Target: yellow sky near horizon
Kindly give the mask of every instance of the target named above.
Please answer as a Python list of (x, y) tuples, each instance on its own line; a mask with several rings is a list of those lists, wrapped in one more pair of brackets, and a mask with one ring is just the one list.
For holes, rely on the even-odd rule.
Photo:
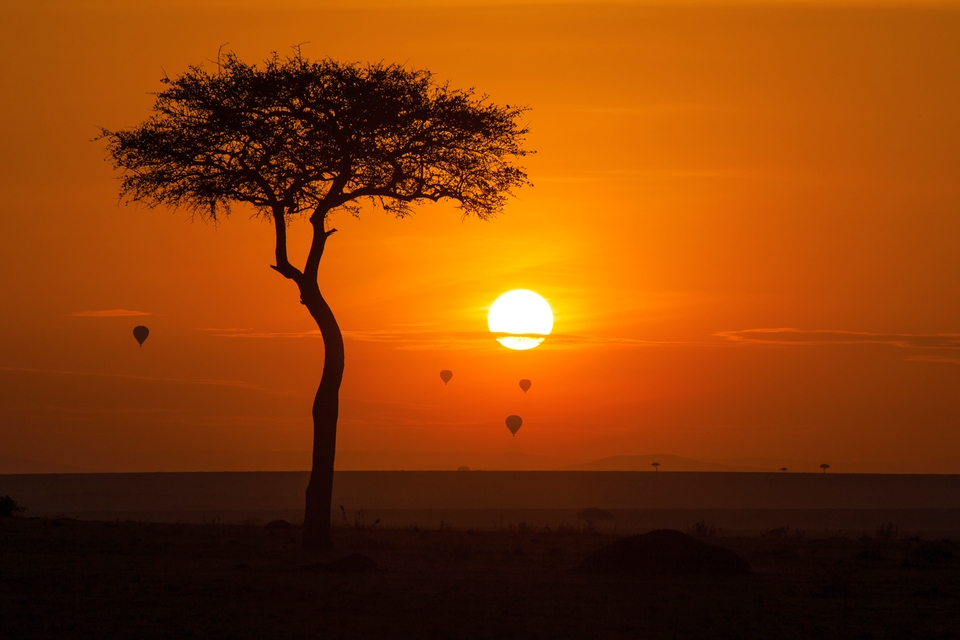
[[(95, 138), (98, 127), (129, 127), (146, 118), (161, 77), (213, 57), (224, 43), (248, 62), (299, 43), (308, 57), (400, 62), (508, 104), (529, 104), (531, 188), (522, 189), (495, 221), (462, 220), (450, 204), (426, 205), (404, 221), (367, 209), (358, 221), (341, 214), (321, 270), (321, 282), (348, 340), (339, 441), (344, 460), (390, 459), (414, 467), (426, 456), (454, 466), (471, 454), (540, 457), (548, 464), (661, 452), (696, 458), (820, 459), (891, 468), (906, 460), (960, 459), (960, 251), (960, 120), (960, 9), (949, 3), (918, 7), (857, 3), (670, 6), (654, 3), (422, 3), (270, 8), (251, 1), (241, 10), (210, 2), (193, 9), (162, 2), (134, 12), (106, 0), (64, 10), (61, 2), (20, 7), (0, 28), (4, 66), (0, 71), (0, 183), (7, 212), (1, 218), (0, 450), (5, 455), (93, 470), (304, 468), (309, 458), (311, 396), (319, 376), (321, 345), (292, 285), (271, 270), (271, 228), (240, 210), (217, 226), (190, 222), (186, 213), (118, 206), (116, 177)], [(555, 336), (530, 353), (507, 352), (486, 334), (485, 310), (500, 292), (530, 288), (547, 297), (556, 313)], [(514, 439), (501, 422), (510, 412), (524, 415), (525, 425)], [(148, 324), (152, 334), (141, 350), (129, 332), (135, 324)], [(112, 309), (139, 311), (145, 316), (82, 315)], [(302, 256), (305, 238), (295, 224), (293, 252)], [(521, 377), (535, 382), (526, 396), (516, 386)], [(438, 370), (455, 371), (445, 388)]]

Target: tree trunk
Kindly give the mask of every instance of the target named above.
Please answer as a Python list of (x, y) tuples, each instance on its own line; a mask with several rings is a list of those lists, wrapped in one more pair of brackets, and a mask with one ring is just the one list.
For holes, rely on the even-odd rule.
[(320, 293), (318, 285), (314, 282), (305, 284), (301, 291), (301, 299), (317, 323), (321, 333), (324, 347), (324, 361), (321, 379), (312, 408), (314, 435), (311, 475), (307, 489), (302, 541), (304, 548), (332, 549), (331, 528), (331, 507), (336, 439), (339, 405), (339, 392), (344, 372), (344, 345), (341, 331), (331, 309)]

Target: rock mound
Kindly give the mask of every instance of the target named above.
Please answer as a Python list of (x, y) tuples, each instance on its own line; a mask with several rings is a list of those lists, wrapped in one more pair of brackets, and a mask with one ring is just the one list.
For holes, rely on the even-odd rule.
[(748, 573), (750, 569), (748, 563), (732, 551), (702, 542), (693, 537), (675, 530), (658, 530), (645, 534), (632, 536), (620, 540), (598, 550), (586, 558), (575, 570), (583, 573), (633, 575), (687, 575), (696, 574), (731, 575)]

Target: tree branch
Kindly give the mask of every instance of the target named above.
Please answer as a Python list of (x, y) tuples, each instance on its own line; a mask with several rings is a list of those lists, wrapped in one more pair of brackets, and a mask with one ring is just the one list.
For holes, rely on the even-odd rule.
[(289, 262), (287, 253), (286, 230), (286, 222), (282, 207), (275, 207), (273, 213), (276, 235), (276, 245), (275, 254), (276, 264), (270, 266), (275, 270), (285, 277), (294, 281), (299, 285), (303, 279), (303, 273), (300, 271)]
[(319, 266), (325, 247), (326, 241), (328, 237), (337, 231), (334, 227), (329, 230), (325, 230), (325, 223), (328, 211), (317, 209), (310, 218), (310, 222), (313, 228), (313, 236), (310, 249), (304, 266), (303, 277), (305, 282), (316, 283), (318, 278)]

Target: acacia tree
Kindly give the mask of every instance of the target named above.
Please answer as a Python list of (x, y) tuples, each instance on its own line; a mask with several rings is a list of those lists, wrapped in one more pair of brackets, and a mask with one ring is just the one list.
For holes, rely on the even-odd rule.
[[(318, 285), (318, 269), (327, 241), (336, 230), (327, 223), (334, 212), (345, 211), (358, 216), (362, 202), (370, 201), (400, 218), (409, 215), (415, 202), (455, 200), (464, 215), (487, 219), (501, 210), (512, 188), (529, 184), (525, 170), (513, 162), (529, 153), (522, 147), (527, 128), (518, 122), (526, 108), (493, 103), (485, 97), (434, 82), (430, 73), (387, 64), (345, 64), (331, 60), (309, 61), (297, 49), (289, 57), (271, 56), (261, 65), (243, 63), (234, 53), (223, 54), (211, 71), (196, 65), (178, 77), (161, 80), (167, 87), (156, 95), (153, 115), (134, 128), (100, 132), (115, 168), (122, 170), (121, 195), (128, 201), (185, 208), (212, 221), (230, 213), (232, 204), (244, 204), (271, 221), (276, 236), (275, 263), (271, 267), (298, 287), (300, 300), (320, 328), (324, 350), (323, 371), (312, 409), (314, 432), (312, 470), (306, 494), (303, 546), (331, 548), (330, 521), (339, 396), (344, 366), (344, 345), (340, 328)], [(302, 268), (291, 263), (287, 251), (287, 225), (296, 217), (306, 217), (313, 237)]]

